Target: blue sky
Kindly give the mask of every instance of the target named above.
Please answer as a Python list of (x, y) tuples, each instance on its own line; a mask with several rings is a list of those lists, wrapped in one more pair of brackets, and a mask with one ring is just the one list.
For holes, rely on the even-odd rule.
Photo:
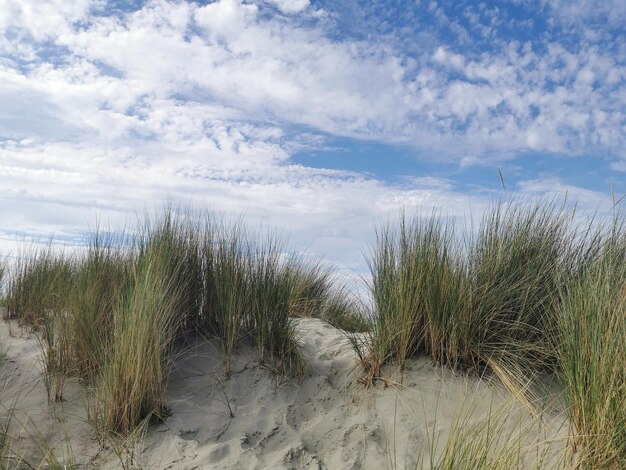
[(610, 206), (611, 191), (620, 196), (626, 189), (626, 2), (614, 0), (517, 0), (494, 2), (444, 1), (219, 0), (215, 2), (74, 0), (0, 0), (0, 250), (12, 250), (17, 235), (55, 233), (58, 239), (77, 241), (98, 216), (115, 227), (133, 220), (135, 213), (169, 200), (197, 205), (271, 224), (291, 233), (293, 242), (358, 272), (364, 269), (362, 253), (371, 241), (374, 224), (403, 208), (429, 212), (435, 205), (454, 215), (480, 210), (501, 193), (500, 170), (510, 194), (563, 196), (566, 192), (588, 210)]

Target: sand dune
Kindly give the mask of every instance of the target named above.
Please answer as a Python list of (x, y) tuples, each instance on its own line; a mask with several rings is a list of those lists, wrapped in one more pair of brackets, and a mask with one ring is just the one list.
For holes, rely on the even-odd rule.
[[(254, 351), (241, 348), (236, 356), (231, 377), (224, 377), (219, 343), (197, 339), (177, 361), (168, 385), (168, 401), (171, 414), (163, 423), (152, 425), (124, 449), (107, 442), (103, 449), (86, 420), (84, 395), (77, 383), (68, 381), (64, 402), (49, 407), (38, 361), (40, 350), (36, 337), (19, 331), (13, 324), (10, 336), (8, 324), (2, 323), (0, 341), (7, 346), (7, 358), (2, 374), (3, 390), (2, 405), (16, 407), (12, 446), (17, 451), (34, 462), (43, 442), (47, 442), (60, 458), (69, 459), (68, 440), (71, 445), (75, 461), (90, 468), (121, 468), (123, 462), (134, 468), (159, 469), (261, 469), (272, 468), (295, 469), (352, 469), (415, 468), (419, 452), (423, 454), (423, 466), (428, 467), (430, 450), (438, 453), (443, 447), (456, 419), (464, 415), (469, 423), (478, 422), (490, 412), (507, 408), (506, 429), (513, 431), (523, 423), (532, 423), (530, 414), (501, 387), (475, 377), (461, 377), (431, 365), (429, 358), (411, 360), (402, 377), (390, 371), (390, 383), (367, 388), (353, 380), (358, 373), (355, 356), (343, 332), (318, 319), (300, 319), (297, 326), (310, 370), (303, 382), (298, 384), (278, 379), (276, 375), (258, 365)], [(564, 438), (566, 430), (561, 414), (544, 412), (542, 432)]]

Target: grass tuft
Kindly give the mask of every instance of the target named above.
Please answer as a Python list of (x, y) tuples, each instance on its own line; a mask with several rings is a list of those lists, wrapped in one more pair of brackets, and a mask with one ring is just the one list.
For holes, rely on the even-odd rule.
[(234, 353), (246, 341), (257, 347), (260, 363), (279, 374), (302, 378), (307, 368), (295, 332), (293, 316), (307, 315), (349, 319), (351, 307), (331, 285), (330, 274), (317, 263), (308, 263), (287, 253), (280, 237), (270, 231), (266, 236), (251, 236), (242, 223), (228, 224), (211, 214), (166, 208), (153, 224), (148, 217), (133, 230), (117, 234), (96, 230), (84, 251), (69, 253), (53, 251), (52, 244), (29, 255), (19, 257), (9, 279), (6, 302), (9, 316), (38, 331), (43, 352), (44, 378), (51, 402), (62, 400), (66, 378), (77, 377), (91, 389), (88, 415), (100, 432), (128, 436), (149, 418), (161, 419), (168, 414), (165, 389), (175, 353), (184, 348), (187, 335), (200, 334), (220, 339), (223, 345), (226, 375), (230, 372)]
[(581, 468), (626, 468), (626, 462), (626, 233), (620, 223), (616, 221), (615, 228), (603, 241), (601, 251), (564, 290), (559, 318), (558, 345), (561, 378), (565, 388), (565, 396), (574, 430), (573, 444), (580, 452)]
[(352, 342), (366, 373), (361, 380), (367, 383), (382, 377), (384, 364), (397, 363), (402, 368), (407, 358), (419, 354), (431, 355), (433, 361), (455, 368), (462, 367), (483, 374), (485, 370), (497, 376), (516, 395), (528, 404), (532, 403), (531, 385), (538, 373), (556, 372), (560, 375), (575, 432), (573, 443), (580, 452), (578, 461), (590, 468), (625, 468), (626, 460), (626, 366), (626, 234), (624, 218), (617, 216), (607, 232), (597, 216), (582, 225), (566, 205), (544, 200), (535, 202), (515, 200), (497, 204), (487, 212), (477, 232), (456, 234), (454, 225), (435, 214), (428, 218), (410, 220), (402, 213), (397, 229), (387, 224), (378, 232), (377, 243), (370, 258), (374, 305), (373, 326), (370, 336), (352, 336)]

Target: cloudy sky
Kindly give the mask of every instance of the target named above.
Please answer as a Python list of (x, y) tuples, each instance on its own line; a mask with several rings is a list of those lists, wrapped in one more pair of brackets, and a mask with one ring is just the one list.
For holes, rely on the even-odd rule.
[(363, 270), (362, 252), (371, 240), (375, 223), (402, 207), (427, 210), (436, 205), (453, 214), (479, 209), (502, 192), (498, 169), (503, 173), (508, 193), (568, 193), (590, 207), (599, 207), (626, 190), (626, 5), (623, 0), (512, 0), (499, 2), (378, 0), (220, 0), (216, 2), (79, 0), (0, 0), (0, 238), (6, 248), (18, 237), (54, 233), (58, 240), (77, 242), (98, 217), (116, 226), (165, 200), (199, 205), (269, 223), (291, 233), (294, 241), (353, 270)]

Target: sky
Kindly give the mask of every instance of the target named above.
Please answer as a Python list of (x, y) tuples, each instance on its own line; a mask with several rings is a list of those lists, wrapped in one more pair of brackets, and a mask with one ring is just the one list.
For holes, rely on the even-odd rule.
[(366, 270), (364, 254), (372, 244), (375, 226), (403, 209), (427, 214), (436, 207), (452, 217), (482, 210), (506, 191), (507, 195), (570, 197), (591, 210), (605, 207), (626, 191), (626, 3), (622, 0), (504, 0), (499, 2), (379, 0), (222, 0), (216, 1), (0, 0), (0, 250), (11, 252), (19, 239), (52, 235), (61, 243), (80, 244), (97, 220), (117, 228), (165, 202), (204, 207), (229, 215), (244, 215), (251, 224), (264, 223), (290, 235), (291, 243), (356, 273)]

